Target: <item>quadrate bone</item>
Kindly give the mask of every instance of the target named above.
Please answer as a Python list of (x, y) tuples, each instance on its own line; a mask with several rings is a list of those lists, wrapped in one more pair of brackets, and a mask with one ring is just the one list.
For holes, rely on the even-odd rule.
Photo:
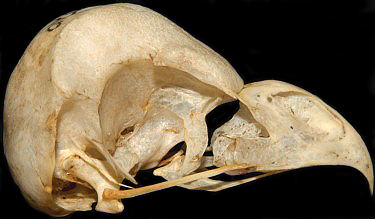
[[(84, 9), (60, 17), (41, 30), (28, 47), (9, 80), (4, 105), (4, 143), (6, 157), (13, 177), (27, 201), (35, 208), (54, 216), (62, 216), (77, 211), (90, 210), (93, 203), (97, 201), (96, 210), (111, 213), (121, 212), (124, 207), (120, 199), (132, 197), (173, 186), (210, 191), (217, 191), (291, 169), (319, 165), (346, 165), (356, 168), (365, 175), (373, 192), (373, 173), (371, 160), (365, 145), (358, 134), (345, 119), (315, 96), (295, 86), (280, 81), (263, 81), (244, 85), (242, 79), (224, 58), (157, 13), (146, 8), (131, 4), (115, 4)], [(240, 100), (240, 110), (226, 123), (216, 130), (209, 145), (205, 116), (217, 106), (236, 99)], [(135, 189), (128, 185), (137, 184), (135, 177), (138, 171), (154, 168), (154, 175), (163, 176), (167, 182)], [(222, 173), (241, 174), (254, 171), (263, 172), (263, 175), (230, 182), (215, 180), (208, 178)], [(173, 146), (184, 143), (183, 147), (171, 154)], [(213, 155), (204, 157), (204, 152), (211, 150)], [(128, 189), (120, 192), (120, 187)]]

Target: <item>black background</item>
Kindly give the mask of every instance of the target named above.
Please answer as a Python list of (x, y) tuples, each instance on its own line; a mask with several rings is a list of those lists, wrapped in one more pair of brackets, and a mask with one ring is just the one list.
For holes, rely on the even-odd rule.
[[(0, 1), (0, 57), (1, 97), (3, 101), (7, 80), (27, 46), (40, 29), (55, 18), (68, 12), (90, 6), (121, 2), (137, 3), (157, 11), (179, 25), (198, 39), (212, 48), (229, 61), (247, 83), (267, 79), (275, 79), (289, 82), (305, 89), (318, 96), (344, 116), (360, 134), (374, 157), (375, 129), (375, 1), (355, 0), (292, 1), (278, 0), (219, 1), (215, 0), (187, 1), (138, 0), (130, 1), (78, 0), (32, 1)], [(125, 209), (122, 214), (112, 215), (93, 211), (74, 213), (66, 218), (202, 218), (206, 217), (261, 218), (375, 218), (375, 202), (368, 192), (365, 178), (355, 169), (344, 167), (315, 167), (297, 170), (264, 179), (217, 193), (191, 191), (180, 188), (173, 188), (135, 198), (124, 200)], [(4, 156), (1, 152), (0, 159), (0, 217), (29, 217), (48, 218), (48, 216), (31, 208), (25, 201), (11, 178)], [(209, 123), (218, 124), (221, 118), (218, 112), (211, 114)], [(143, 174), (140, 179), (146, 181), (151, 175)]]

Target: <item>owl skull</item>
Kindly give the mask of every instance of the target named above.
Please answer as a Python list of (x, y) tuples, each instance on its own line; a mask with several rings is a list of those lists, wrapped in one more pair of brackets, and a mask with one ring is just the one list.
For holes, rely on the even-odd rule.
[[(97, 202), (96, 210), (112, 213), (121, 212), (123, 208), (119, 189), (124, 179), (136, 184), (134, 177), (139, 170), (155, 168), (154, 174), (163, 176), (167, 183), (148, 188), (141, 192), (136, 189), (125, 190), (140, 194), (176, 185), (191, 189), (216, 191), (243, 183), (260, 177), (232, 182), (223, 182), (207, 178), (225, 171), (234, 175), (252, 171), (268, 172), (264, 176), (284, 170), (314, 165), (347, 165), (358, 169), (366, 176), (372, 189), (373, 180), (371, 160), (364, 144), (358, 134), (338, 113), (314, 96), (294, 86), (280, 82), (268, 81), (244, 85), (242, 80), (225, 59), (162, 16), (146, 8), (130, 4), (116, 4), (89, 8), (62, 16), (46, 26), (32, 41), (11, 76), (7, 89), (4, 108), (4, 141), (6, 157), (14, 179), (26, 199), (34, 207), (51, 215), (60, 216), (81, 210), (90, 210), (93, 202)], [(218, 105), (236, 99), (241, 101), (240, 111), (229, 121), (215, 132), (209, 147), (205, 116)], [(185, 144), (185, 150), (181, 150), (168, 159), (164, 157), (172, 147), (181, 142)], [(206, 150), (213, 150), (213, 156), (202, 156)], [(115, 193), (113, 197), (106, 196), (104, 191)], [(218, 166), (213, 170), (206, 170), (207, 166)]]

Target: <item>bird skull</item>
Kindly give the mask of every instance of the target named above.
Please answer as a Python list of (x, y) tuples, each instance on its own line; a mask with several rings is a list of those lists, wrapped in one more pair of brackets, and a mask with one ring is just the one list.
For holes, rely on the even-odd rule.
[[(373, 185), (372, 164), (365, 146), (358, 134), (339, 114), (314, 96), (298, 88), (281, 82), (265, 81), (244, 86), (242, 79), (225, 59), (159, 14), (146, 8), (130, 4), (116, 4), (89, 8), (67, 14), (48, 24), (32, 41), (12, 74), (8, 84), (4, 107), (4, 143), (6, 157), (14, 179), (28, 202), (34, 207), (51, 215), (60, 216), (81, 210), (90, 210), (93, 202), (97, 202), (96, 210), (112, 213), (121, 212), (123, 208), (119, 189), (124, 179), (136, 183), (134, 176), (142, 169), (156, 168), (153, 173), (171, 181), (156, 187), (145, 188), (143, 192), (153, 191), (175, 185), (191, 189), (219, 190), (245, 182), (221, 182), (207, 178), (221, 172), (240, 173), (253, 170), (275, 173), (279, 170), (293, 169), (305, 166), (328, 164), (332, 165), (341, 164), (358, 168)], [(236, 99), (241, 101), (240, 111), (229, 121), (215, 132), (209, 148), (205, 115), (218, 105)], [(164, 159), (169, 150), (183, 141), (186, 147), (171, 157)], [(212, 147), (214, 157), (206, 157), (202, 154)], [(220, 168), (206, 171), (205, 167), (213, 165)], [(109, 191), (115, 191), (114, 198), (110, 198)]]
[[(156, 167), (168, 151), (179, 142), (186, 142), (186, 151), (183, 162), (177, 164), (172, 161), (164, 167), (166, 174), (176, 174), (175, 178), (188, 174), (200, 166), (200, 161), (208, 143), (205, 115), (217, 105), (234, 99), (243, 86), (243, 81), (225, 59), (159, 14), (146, 8), (130, 4), (115, 4), (89, 8), (74, 12), (59, 18), (47, 25), (32, 41), (11, 76), (6, 93), (4, 113), (4, 141), (6, 157), (14, 179), (19, 186), (24, 196), (35, 208), (52, 215), (65, 215), (73, 211), (90, 209), (93, 202), (98, 200), (97, 210), (114, 213), (122, 211), (123, 207), (119, 200), (102, 200), (102, 193), (105, 188), (119, 189), (124, 178), (136, 183), (133, 177), (139, 169)], [(165, 170), (169, 167), (178, 165), (180, 170), (176, 172), (174, 168), (170, 168), (172, 173)]]

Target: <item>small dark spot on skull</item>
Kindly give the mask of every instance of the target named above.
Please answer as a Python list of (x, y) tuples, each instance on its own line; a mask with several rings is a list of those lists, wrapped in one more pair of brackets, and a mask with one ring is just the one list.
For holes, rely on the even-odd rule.
[(289, 127), (292, 129), (294, 129), (294, 127), (292, 126)]
[(56, 19), (47, 29), (48, 32), (50, 32), (54, 30), (60, 26), (62, 22), (61, 19)]
[(80, 159), (82, 157), (78, 156), (80, 155), (74, 154), (72, 157), (76, 159)]
[(200, 155), (195, 155), (191, 160), (191, 162), (196, 162), (200, 160)]
[(76, 13), (78, 11), (73, 11), (69, 13), (56, 19), (52, 23), (47, 29), (48, 32), (50, 32), (54, 30), (60, 26), (65, 18), (72, 15)]
[(339, 157), (339, 154), (334, 151), (331, 151), (330, 154), (332, 154), (334, 156)]
[(236, 151), (237, 145), (237, 139), (234, 139), (230, 144), (228, 147), (228, 149), (232, 152)]
[(267, 97), (267, 101), (271, 103), (272, 102), (272, 98), (271, 97)]
[(125, 135), (130, 133), (134, 131), (134, 126), (131, 126), (126, 128), (120, 133), (122, 136), (126, 136)]

